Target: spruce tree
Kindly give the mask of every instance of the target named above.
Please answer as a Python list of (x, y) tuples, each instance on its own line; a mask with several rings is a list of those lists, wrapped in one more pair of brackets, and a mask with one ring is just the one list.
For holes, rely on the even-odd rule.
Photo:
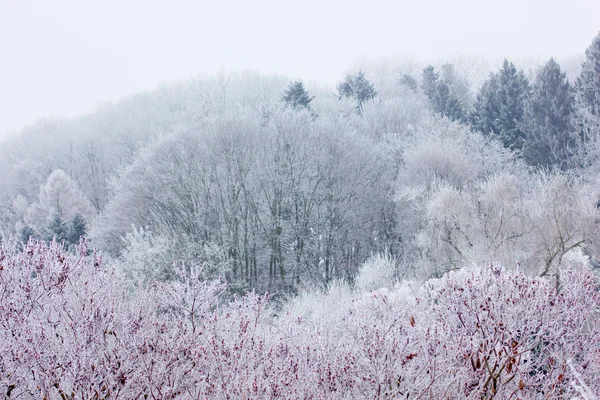
[(521, 128), (524, 115), (525, 104), (530, 90), (527, 79), (522, 71), (518, 71), (514, 65), (505, 60), (502, 68), (499, 72), (491, 74), (489, 79), (483, 85), (478, 94), (471, 117), (471, 123), (474, 128), (485, 134), (491, 134), (501, 141), (505, 147), (514, 150), (521, 150), (525, 135)]
[(580, 148), (581, 155), (588, 157), (593, 153), (598, 153), (600, 146), (600, 53), (600, 33), (593, 40), (591, 44), (586, 51), (581, 73), (576, 82), (575, 89), (574, 127), (579, 135), (582, 144)]
[(600, 33), (593, 39), (592, 43), (585, 52), (586, 57), (582, 65), (581, 73), (576, 82), (576, 88), (578, 97), (579, 105), (586, 108), (594, 117), (600, 117)]
[(285, 104), (293, 109), (301, 109), (303, 108), (309, 110), (311, 108), (310, 104), (314, 98), (310, 96), (308, 92), (305, 88), (303, 83), (301, 80), (297, 80), (290, 83), (284, 93), (282, 99), (285, 103)]
[(418, 88), (418, 84), (415, 78), (407, 74), (403, 74), (399, 81), (400, 84), (406, 86), (414, 92), (416, 92), (417, 88)]
[(498, 93), (499, 81), (497, 73), (492, 73), (488, 79), (484, 82), (477, 95), (470, 118), (472, 127), (476, 130), (486, 135), (495, 133), (497, 129), (496, 127), (496, 123), (499, 119), (500, 113), (499, 108)]
[(527, 79), (522, 71), (518, 71), (514, 65), (505, 60), (503, 67), (499, 75), (499, 81), (500, 119), (501, 123), (499, 133), (500, 138), (506, 147), (515, 150), (521, 150), (524, 139), (524, 133), (521, 129), (521, 122), (523, 121), (525, 104), (528, 97), (529, 88), (529, 84)]
[(450, 86), (444, 82), (440, 82), (437, 86), (433, 101), (435, 111), (442, 115), (447, 117), (452, 120), (462, 122), (466, 119), (466, 112), (463, 106), (451, 90)]
[(440, 76), (441, 81), (447, 84), (454, 99), (453, 101), (460, 106), (462, 112), (461, 119), (467, 120), (466, 119), (468, 112), (471, 108), (472, 99), (469, 82), (464, 78), (459, 76), (453, 64), (442, 64)]
[(572, 88), (565, 74), (554, 59), (550, 59), (539, 72), (532, 88), (532, 92), (526, 104), (524, 116), (523, 128), (525, 135), (523, 150), (523, 159), (531, 165), (562, 169), (566, 168), (568, 155), (574, 144), (573, 138), (571, 134), (571, 116), (574, 100)]
[(356, 102), (356, 110), (358, 114), (361, 114), (363, 109), (363, 105), (366, 101), (374, 99), (377, 95), (377, 92), (372, 84), (366, 79), (365, 75), (361, 70), (355, 75), (347, 75), (345, 79), (337, 85), (338, 95), (339, 98), (353, 98)]
[(69, 227), (68, 237), (68, 241), (70, 244), (77, 245), (81, 237), (86, 235), (86, 224), (85, 220), (81, 214), (77, 213), (73, 218)]
[(60, 213), (61, 212), (56, 212), (52, 218), (46, 229), (46, 240), (50, 242), (54, 239), (56, 242), (61, 243), (68, 240), (69, 233), (67, 224)]
[(434, 99), (437, 89), (437, 85), (439, 77), (439, 74), (437, 73), (432, 65), (428, 65), (427, 67), (423, 69), (423, 75), (422, 86), (424, 94), (431, 100)]
[(27, 244), (30, 239), (36, 237), (36, 233), (34, 228), (26, 225), (20, 230), (20, 237), (21, 243), (26, 244)]
[(422, 85), (423, 91), (429, 100), (434, 112), (447, 117), (452, 120), (460, 121), (462, 122), (466, 120), (466, 104), (462, 104), (461, 100), (457, 94), (458, 85), (459, 81), (454, 72), (454, 67), (450, 64), (443, 65), (444, 78), (440, 79), (439, 74), (435, 71), (434, 67), (430, 65), (423, 70), (423, 81)]

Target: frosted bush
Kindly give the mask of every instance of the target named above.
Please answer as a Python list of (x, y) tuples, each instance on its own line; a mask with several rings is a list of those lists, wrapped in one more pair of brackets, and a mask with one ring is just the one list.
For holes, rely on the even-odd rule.
[(131, 281), (138, 285), (146, 286), (149, 282), (156, 280), (165, 280), (171, 278), (173, 273), (173, 264), (177, 262), (173, 257), (175, 252), (174, 245), (170, 240), (163, 236), (156, 235), (146, 229), (134, 227), (131, 232), (127, 233), (123, 239), (125, 243), (125, 247), (121, 255), (115, 262), (115, 267), (117, 271), (125, 276)]
[(317, 325), (333, 325), (341, 320), (348, 309), (352, 306), (352, 302), (354, 295), (349, 285), (345, 281), (336, 280), (329, 284), (326, 290), (308, 291), (302, 293), (287, 304), (284, 311), (296, 317), (301, 317)]
[(0, 393), (6, 398), (67, 398), (71, 399), (144, 398), (186, 399), (195, 398), (313, 398), (318, 399), (401, 398), (525, 399), (591, 397), (600, 394), (600, 299), (598, 278), (588, 269), (562, 269), (560, 289), (550, 280), (492, 266), (467, 268), (426, 283), (414, 298), (411, 284), (382, 288), (360, 295), (341, 282), (334, 284), (325, 292), (304, 295), (276, 318), (266, 319), (268, 297), (251, 294), (224, 304), (221, 297), (226, 288), (222, 282), (203, 280), (201, 268), (175, 268), (172, 281), (154, 282), (130, 295), (120, 278), (81, 242), (77, 254), (68, 254), (58, 245), (30, 241), (21, 253), (0, 244)]
[(388, 254), (380, 254), (373, 256), (360, 267), (359, 272), (355, 279), (355, 289), (359, 292), (370, 292), (382, 288), (388, 288), (393, 287), (396, 277), (396, 261)]
[(419, 287), (417, 283), (412, 281), (403, 281), (395, 285), (389, 296), (393, 301), (406, 307), (407, 306), (416, 305), (416, 295), (418, 291)]
[(147, 229), (133, 227), (131, 232), (126, 233), (123, 239), (125, 246), (121, 254), (113, 263), (117, 272), (125, 277), (136, 286), (146, 286), (153, 281), (166, 281), (174, 278), (176, 269), (183, 261), (192, 259), (201, 269), (203, 279), (213, 280), (227, 277), (230, 267), (228, 260), (219, 246), (209, 243), (204, 245), (199, 249), (195, 249), (179, 244), (163, 235), (156, 234)]

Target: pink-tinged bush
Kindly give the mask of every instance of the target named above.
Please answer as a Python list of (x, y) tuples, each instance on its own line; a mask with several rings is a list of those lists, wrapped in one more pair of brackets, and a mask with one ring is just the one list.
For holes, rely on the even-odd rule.
[(291, 311), (271, 317), (267, 297), (252, 294), (223, 305), (218, 298), (225, 287), (221, 282), (200, 282), (198, 268), (182, 270), (178, 280), (134, 292), (94, 254), (88, 256), (83, 242), (77, 256), (67, 255), (58, 245), (30, 242), (20, 254), (0, 247), (0, 393), (10, 398), (128, 399), (205, 398), (253, 399), (272, 398), (354, 399), (359, 398), (566, 398), (597, 393), (600, 386), (600, 334), (598, 282), (589, 270), (562, 270), (559, 291), (554, 282), (490, 267), (460, 271), (427, 283), (416, 298), (408, 299), (404, 291), (382, 289), (369, 294), (358, 294), (329, 321)]
[(599, 300), (597, 280), (589, 271), (564, 270), (562, 274), (558, 291), (555, 283), (542, 279), (533, 279), (514, 271), (506, 272), (491, 266), (443, 279), (430, 291), (433, 315), (432, 327), (436, 330), (436, 351), (446, 374), (456, 380), (456, 391), (465, 396), (476, 394), (488, 398), (494, 395), (500, 398), (535, 396), (550, 398), (562, 398), (573, 394), (571, 383), (573, 379), (568, 363), (571, 359), (579, 366), (589, 385), (600, 387), (599, 351), (600, 341), (598, 312)]

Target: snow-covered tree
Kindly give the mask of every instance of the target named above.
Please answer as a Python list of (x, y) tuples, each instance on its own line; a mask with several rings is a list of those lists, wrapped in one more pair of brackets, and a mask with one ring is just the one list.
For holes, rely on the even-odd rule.
[(502, 70), (491, 74), (478, 93), (471, 116), (472, 127), (485, 135), (491, 135), (501, 141), (505, 147), (514, 150), (520, 150), (523, 145), (525, 135), (521, 129), (526, 101), (530, 90), (528, 81), (523, 72), (517, 70), (513, 63), (504, 60)]
[(311, 108), (311, 103), (314, 97), (311, 97), (307, 90), (305, 89), (304, 84), (301, 80), (291, 81), (284, 93), (282, 99), (285, 104), (293, 109), (298, 109), (302, 108), (309, 109)]
[(575, 84), (575, 104), (573, 116), (575, 133), (578, 140), (577, 156), (574, 163), (580, 168), (583, 175), (588, 175), (591, 179), (595, 180), (599, 169), (600, 161), (600, 43), (600, 34), (593, 39), (592, 43), (586, 51), (586, 55), (581, 67), (581, 72)]
[(69, 228), (67, 222), (63, 218), (61, 212), (56, 212), (47, 225), (44, 230), (46, 240), (49, 241), (55, 240), (59, 243), (63, 243), (67, 241), (69, 237)]
[(95, 215), (94, 208), (83, 194), (77, 187), (75, 183), (64, 171), (57, 169), (52, 172), (48, 177), (45, 183), (40, 187), (39, 194), (37, 201), (30, 205), (25, 216), (25, 223), (41, 230), (58, 214), (62, 220), (69, 220), (80, 214), (85, 218), (89, 220)]
[(81, 238), (86, 236), (87, 230), (87, 224), (84, 218), (81, 213), (77, 213), (71, 220), (69, 225), (69, 229), (68, 240), (71, 244), (78, 244)]
[(573, 92), (565, 74), (554, 59), (550, 59), (538, 73), (532, 88), (531, 94), (526, 104), (523, 122), (523, 129), (525, 136), (523, 147), (523, 159), (530, 164), (550, 168), (567, 169), (569, 156), (575, 149), (575, 143), (572, 131), (571, 116), (574, 104)]
[(446, 64), (442, 66), (442, 77), (435, 71), (434, 67), (430, 65), (423, 70), (423, 78), (422, 87), (425, 94), (429, 100), (434, 112), (451, 119), (452, 120), (465, 122), (470, 101), (468, 84), (457, 76), (456, 72), (452, 64)]
[(368, 81), (363, 71), (360, 71), (353, 75), (351, 74), (347, 75), (344, 80), (337, 85), (338, 97), (340, 98), (352, 98), (356, 103), (356, 110), (358, 114), (362, 113), (364, 103), (375, 98), (377, 96), (377, 92), (372, 83)]
[(586, 49), (584, 61), (581, 68), (581, 73), (576, 82), (576, 88), (578, 96), (578, 106), (588, 111), (595, 117), (600, 118), (600, 32), (592, 41), (591, 45)]

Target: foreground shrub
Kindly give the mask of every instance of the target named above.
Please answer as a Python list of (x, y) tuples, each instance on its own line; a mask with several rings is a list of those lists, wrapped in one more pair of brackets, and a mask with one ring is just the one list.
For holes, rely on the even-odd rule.
[[(425, 284), (413, 297), (402, 287), (346, 296), (335, 317), (328, 320), (316, 308), (292, 307), (276, 316), (270, 314), (267, 296), (249, 295), (222, 305), (219, 296), (226, 289), (223, 283), (200, 281), (200, 268), (180, 269), (177, 279), (132, 292), (123, 281), (81, 242), (77, 256), (66, 254), (59, 245), (31, 242), (19, 253), (0, 246), (0, 393), (9, 398), (87, 399), (140, 398), (325, 398), (329, 399), (382, 398), (569, 398), (600, 388), (600, 334), (598, 282), (589, 270), (562, 270), (560, 287), (548, 280), (530, 278), (518, 272), (491, 267), (463, 270)], [(334, 296), (320, 294), (322, 301), (335, 301)]]

